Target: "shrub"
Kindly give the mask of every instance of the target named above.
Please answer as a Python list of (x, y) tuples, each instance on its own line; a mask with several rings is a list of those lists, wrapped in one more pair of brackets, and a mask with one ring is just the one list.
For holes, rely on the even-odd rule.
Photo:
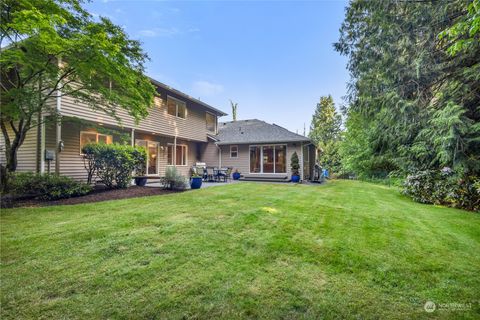
[(299, 168), (300, 168), (298, 155), (296, 154), (298, 153), (294, 152), (291, 157), (291, 167), (292, 175), (298, 175), (299, 173)]
[(85, 195), (92, 191), (92, 187), (86, 184), (76, 181), (71, 178), (54, 174), (46, 174), (22, 173), (16, 173), (11, 175), (9, 182), (9, 190), (11, 194), (17, 197), (32, 197), (43, 200), (55, 200)]
[(415, 201), (425, 203), (437, 204), (477, 211), (480, 209), (480, 180), (477, 176), (457, 175), (449, 168), (444, 168), (441, 170), (431, 170), (419, 171), (414, 174), (408, 176), (405, 181), (403, 186), (404, 188), (403, 193), (411, 197)]
[(183, 190), (187, 189), (189, 183), (188, 182), (187, 178), (183, 176), (179, 173), (175, 167), (167, 167), (165, 175), (165, 182), (168, 189), (175, 190)]
[(117, 144), (87, 144), (82, 150), (84, 156), (85, 166), (91, 182), (91, 175), (96, 174), (108, 188), (128, 188), (132, 179), (132, 175), (134, 171), (142, 171), (145, 166), (147, 154), (144, 148)]

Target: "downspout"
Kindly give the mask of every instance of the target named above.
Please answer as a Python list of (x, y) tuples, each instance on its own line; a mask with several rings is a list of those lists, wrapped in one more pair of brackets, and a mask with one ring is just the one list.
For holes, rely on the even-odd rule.
[(172, 162), (174, 167), (176, 167), (176, 152), (177, 140), (177, 136), (175, 136), (174, 139), (173, 155), (173, 157)]
[(304, 179), (304, 162), (303, 147), (303, 143), (302, 141), (300, 145), (301, 149), (301, 160), (300, 171), (300, 175), (302, 182)]
[[(312, 174), (311, 176), (311, 170), (312, 160), (310, 156), (310, 153), (309, 155), (309, 166), (308, 170), (310, 171), (309, 174), (311, 178)], [(309, 147), (307, 146), (312, 145), (314, 144), (310, 142), (310, 143), (307, 144), (302, 147), (302, 158), (303, 156), (303, 147)], [(308, 148), (307, 151), (308, 152), (309, 152)], [(303, 165), (302, 166), (303, 168)]]
[(217, 146), (219, 157), (219, 168), (223, 167), (222, 166), (222, 163), (221, 150), (220, 146), (216, 143), (215, 144), (216, 148)]
[[(55, 174), (59, 175), (60, 173), (60, 156), (61, 148), (63, 148), (62, 144), (61, 135), (62, 128), (61, 123), (61, 90), (57, 88), (56, 107), (56, 113), (57, 111), (56, 120), (56, 136), (55, 157)], [(58, 62), (60, 68), (62, 63), (60, 58)]]
[(131, 146), (134, 147), (135, 145), (135, 130), (133, 127), (131, 130)]

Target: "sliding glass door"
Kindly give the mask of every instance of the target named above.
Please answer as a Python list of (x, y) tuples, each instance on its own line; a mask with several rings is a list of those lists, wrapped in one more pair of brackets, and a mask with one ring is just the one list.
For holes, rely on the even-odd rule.
[(142, 140), (137, 140), (136, 143), (137, 146), (141, 146), (145, 148), (147, 152), (147, 175), (157, 175), (158, 173), (158, 147), (159, 143), (158, 142)]
[(263, 146), (250, 146), (250, 173), (286, 173), (286, 145), (265, 145)]

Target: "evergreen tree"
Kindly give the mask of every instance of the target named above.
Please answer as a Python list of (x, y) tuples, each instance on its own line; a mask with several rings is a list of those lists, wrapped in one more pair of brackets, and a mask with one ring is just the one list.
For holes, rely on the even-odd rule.
[[(478, 94), (480, 86), (480, 35), (479, 31), (480, 0), (434, 1), (405, 1), (357, 0), (350, 3), (340, 31), (340, 39), (334, 48), (349, 58), (348, 68), (351, 74), (346, 140), (341, 152), (346, 158), (345, 163), (355, 168), (360, 175), (377, 174), (381, 176), (396, 171), (406, 175), (418, 170), (437, 169), (447, 166), (462, 174), (478, 175), (480, 170), (480, 98)], [(357, 147), (359, 143), (365, 147)]]
[(333, 173), (339, 173), (341, 170), (339, 147), (341, 135), (341, 115), (336, 112), (333, 98), (329, 95), (320, 98), (320, 102), (317, 104), (315, 112), (312, 119), (309, 136), (312, 140), (319, 150), (319, 159), (320, 165), (328, 169)]

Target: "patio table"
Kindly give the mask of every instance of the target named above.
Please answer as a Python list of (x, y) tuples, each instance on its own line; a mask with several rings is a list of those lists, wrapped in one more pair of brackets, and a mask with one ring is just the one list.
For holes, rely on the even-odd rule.
[(216, 180), (219, 181), (220, 179), (220, 177), (225, 177), (227, 175), (228, 169), (229, 168), (214, 168), (214, 175)]

